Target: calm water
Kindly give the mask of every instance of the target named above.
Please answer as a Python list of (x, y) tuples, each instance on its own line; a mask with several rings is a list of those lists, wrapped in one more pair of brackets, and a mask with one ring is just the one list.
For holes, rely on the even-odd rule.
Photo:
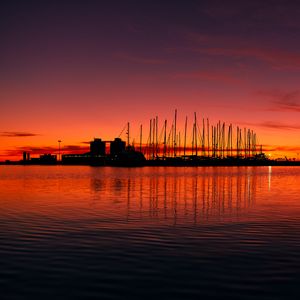
[(87, 298), (108, 299), (200, 299), (223, 298), (238, 299), (300, 299), (300, 167), (254, 167), (136, 168), (108, 168), (47, 166), (0, 166), (0, 285), (1, 299), (27, 299), (38, 298), (61, 299)]

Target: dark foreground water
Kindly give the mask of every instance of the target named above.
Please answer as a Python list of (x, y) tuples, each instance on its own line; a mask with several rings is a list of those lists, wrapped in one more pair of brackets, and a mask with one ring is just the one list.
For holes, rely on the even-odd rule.
[(13, 166), (0, 166), (0, 299), (74, 299), (78, 298), (117, 299), (225, 299), (300, 299), (300, 167), (217, 167), (163, 168), (155, 167), (132, 169), (123, 168)]

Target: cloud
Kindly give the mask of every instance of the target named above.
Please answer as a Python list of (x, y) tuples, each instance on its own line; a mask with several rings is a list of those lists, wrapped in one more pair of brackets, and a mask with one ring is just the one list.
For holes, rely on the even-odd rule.
[[(24, 146), (22, 147), (16, 147), (14, 151), (20, 153), (24, 151), (27, 151), (32, 153), (33, 154), (55, 153), (59, 152), (58, 151), (58, 146), (38, 146), (40, 147), (34, 146)], [(69, 153), (83, 153), (89, 151), (89, 147), (88, 146), (68, 145), (61, 145), (61, 149), (60, 147), (61, 152), (66, 154)]]
[[(192, 46), (183, 48), (181, 50), (193, 52), (213, 56), (224, 56), (234, 58), (250, 58), (269, 64), (275, 69), (285, 69), (300, 70), (300, 56), (299, 52), (276, 49), (274, 47), (264, 46), (262, 42), (253, 39), (251, 40), (246, 40), (240, 37), (225, 35), (226, 36), (199, 34), (193, 32), (189, 32), (185, 34), (186, 39), (192, 43)], [(261, 46), (256, 46), (258, 44)]]
[[(40, 147), (34, 146), (24, 146), (22, 147), (16, 147), (13, 149), (8, 149), (3, 151), (0, 155), (0, 156), (5, 157), (19, 157), (20, 160), (24, 151), (29, 152), (31, 155), (36, 157), (43, 154), (58, 154), (58, 146), (38, 146)], [(61, 154), (79, 154), (89, 152), (89, 148), (88, 146), (68, 145), (61, 145)]]
[(240, 83), (243, 81), (240, 79), (235, 77), (229, 72), (224, 72), (204, 71), (194, 71), (190, 72), (187, 72), (177, 73), (172, 76), (176, 79), (195, 79), (212, 81), (216, 81), (228, 83)]
[[(3, 157), (14, 157), (17, 159), (21, 159), (24, 151), (28, 152), (34, 157), (38, 157), (39, 155), (46, 154), (58, 154), (58, 144), (56, 145), (46, 146), (33, 146), (27, 145), (21, 146), (17, 146), (11, 149), (8, 149), (1, 151), (0, 156)], [(61, 154), (81, 154), (89, 152), (90, 148), (88, 144), (90, 143), (88, 142), (84, 142), (83, 141), (84, 145), (66, 145), (62, 143), (60, 147)]]
[[(203, 6), (202, 10), (208, 17), (212, 18), (217, 22), (229, 21), (240, 24), (244, 28), (249, 28), (271, 30), (285, 29), (299, 28), (300, 24), (299, 19), (299, 6), (297, 1), (284, 1), (280, 0), (262, 1), (257, 0), (247, 1), (239, 1), (230, 0), (226, 1), (207, 1)], [(272, 7), (270, 10), (270, 3)]]
[(114, 56), (119, 59), (122, 60), (126, 61), (140, 64), (153, 65), (163, 65), (168, 63), (167, 60), (163, 59), (149, 58), (137, 56), (133, 56), (123, 53), (115, 53)]
[(282, 130), (300, 130), (300, 125), (296, 124), (284, 124), (279, 122), (269, 121), (264, 121), (266, 122), (256, 123), (243, 123), (244, 125), (251, 126), (267, 128), (271, 129)]
[(263, 151), (272, 152), (299, 152), (300, 154), (300, 146), (292, 146), (274, 145), (269, 145), (263, 144), (262, 147)]
[(32, 133), (26, 132), (21, 132), (7, 131), (3, 131), (5, 132), (0, 132), (0, 136), (5, 137), (30, 137), (39, 136), (39, 134)]
[(273, 146), (275, 147), (271, 147), (272, 151), (276, 151), (289, 152), (300, 152), (300, 146)]
[(270, 102), (271, 106), (268, 110), (275, 111), (289, 111), (300, 112), (300, 92), (299, 90), (289, 91), (289, 92), (278, 90), (271, 90), (269, 91), (258, 91), (256, 94), (265, 98)]
[(66, 145), (62, 147), (62, 150), (65, 151), (89, 151), (89, 147), (85, 146), (71, 145)]
[(259, 126), (269, 128), (283, 130), (300, 130), (300, 125), (283, 124), (282, 123), (272, 122), (262, 122), (264, 123), (260, 123)]
[(300, 56), (298, 53), (286, 52), (288, 51), (273, 50), (261, 48), (248, 48), (238, 47), (234, 48), (218, 47), (210, 47), (206, 48), (195, 48), (191, 51), (209, 55), (220, 56), (224, 56), (236, 58), (252, 58), (269, 64), (273, 67), (277, 69), (300, 69)]

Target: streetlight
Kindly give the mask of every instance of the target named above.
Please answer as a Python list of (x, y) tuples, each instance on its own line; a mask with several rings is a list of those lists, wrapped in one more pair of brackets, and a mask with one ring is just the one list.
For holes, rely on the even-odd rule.
[(59, 140), (58, 141), (59, 150), (58, 157), (58, 161), (62, 160), (60, 158), (60, 143), (63, 141)]

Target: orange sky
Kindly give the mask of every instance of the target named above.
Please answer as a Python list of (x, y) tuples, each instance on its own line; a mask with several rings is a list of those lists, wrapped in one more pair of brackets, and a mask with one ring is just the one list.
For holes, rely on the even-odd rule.
[(209, 118), (212, 124), (220, 120), (237, 126), (251, 128), (257, 133), (260, 142), (273, 157), (297, 157), (300, 152), (300, 94), (299, 85), (300, 57), (298, 5), (290, 3), (284, 6), (277, 0), (271, 9), (269, 2), (237, 3), (231, 0), (226, 6), (220, 1), (204, 1), (200, 4), (195, 1), (185, 5), (174, 2), (171, 10), (167, 4), (130, 2), (126, 4), (119, 1), (113, 4), (102, 5), (90, 2), (86, 4), (75, 1), (71, 6), (62, 1), (42, 3), (15, 4), (1, 4), (0, 14), (2, 42), (0, 67), (0, 162), (7, 159), (20, 160), (22, 150), (31, 150), (33, 154), (56, 153), (60, 138), (63, 152), (86, 150), (87, 142), (96, 137), (110, 140), (118, 136), (125, 124), (130, 121), (132, 130), (132, 139), (138, 140), (140, 123), (144, 125), (144, 142), (148, 141), (149, 119), (158, 115), (161, 127), (165, 118), (172, 122), (174, 110), (178, 110), (178, 124), (182, 133), (185, 116), (189, 117), (191, 130), (193, 113), (197, 111), (198, 119)]

